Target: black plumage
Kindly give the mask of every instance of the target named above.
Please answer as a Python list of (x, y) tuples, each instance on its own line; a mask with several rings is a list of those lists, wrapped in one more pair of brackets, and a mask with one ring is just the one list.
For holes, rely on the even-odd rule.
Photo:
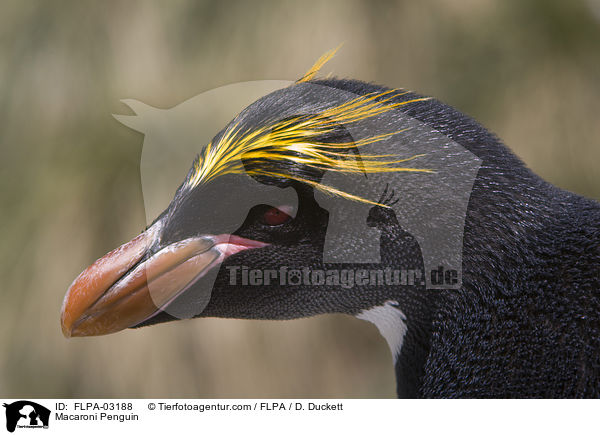
[[(596, 202), (557, 188), (534, 174), (493, 135), (469, 117), (433, 99), (407, 107), (407, 112), (465, 147), (483, 160), (471, 194), (465, 226), (463, 256), (463, 284), (460, 290), (435, 295), (429, 306), (436, 306), (431, 327), (430, 348), (419, 393), (423, 397), (600, 397), (600, 205)], [(354, 81), (325, 82), (361, 94), (375, 91), (378, 87)]]

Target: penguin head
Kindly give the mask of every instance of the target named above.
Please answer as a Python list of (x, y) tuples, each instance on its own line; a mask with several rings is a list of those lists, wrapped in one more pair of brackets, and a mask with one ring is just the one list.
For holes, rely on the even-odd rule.
[[(361, 154), (361, 147), (383, 140), (398, 132), (359, 129), (360, 138), (351, 130), (362, 120), (372, 120), (399, 107), (428, 100), (424, 98), (396, 99), (405, 92), (383, 89), (377, 93), (358, 96), (336, 91), (326, 85), (309, 83), (305, 77), (295, 84), (261, 98), (243, 111), (212, 139), (195, 161), (170, 204), (150, 226), (137, 237), (99, 259), (78, 276), (68, 290), (63, 303), (61, 319), (63, 333), (67, 336), (103, 335), (128, 328), (182, 318), (209, 316), (268, 319), (298, 318), (328, 312), (359, 312), (366, 303), (346, 289), (324, 281), (323, 249), (331, 210), (324, 209), (315, 198), (316, 191), (350, 202), (361, 202), (375, 207), (368, 225), (384, 225), (394, 217), (388, 210), (391, 199), (385, 191), (380, 202), (323, 181), (327, 173), (341, 174), (361, 183), (368, 174), (411, 170), (397, 164), (404, 162), (388, 154)], [(305, 270), (323, 271), (312, 281)]]

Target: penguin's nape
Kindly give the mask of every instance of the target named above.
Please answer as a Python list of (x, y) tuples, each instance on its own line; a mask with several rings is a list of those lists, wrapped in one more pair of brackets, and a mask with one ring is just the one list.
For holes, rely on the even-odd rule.
[[(310, 78), (261, 99), (234, 120), (235, 134), (227, 127), (218, 134), (192, 169), (167, 209), (142, 234), (98, 260), (75, 280), (64, 299), (61, 321), (65, 336), (97, 335), (189, 317), (217, 317), (263, 319), (290, 319), (326, 313), (346, 313), (374, 323), (392, 348), (400, 397), (600, 397), (600, 204), (554, 187), (533, 173), (492, 134), (469, 117), (433, 99), (354, 80)], [(375, 199), (322, 183), (328, 171), (342, 170), (362, 181), (384, 167), (389, 158), (371, 159), (357, 151), (354, 135), (338, 123), (325, 124), (339, 115), (343, 101), (316, 122), (310, 115), (330, 108), (312, 103), (326, 99), (330, 90), (351, 94), (370, 110), (369, 119), (406, 116), (455, 142), (481, 161), (467, 199), (461, 255), (461, 280), (459, 288), (431, 288), (423, 281), (383, 286), (367, 282), (351, 287), (301, 282), (292, 286), (275, 279), (255, 285), (241, 285), (244, 271), (319, 270), (326, 274), (333, 269), (396, 270), (425, 270), (423, 244), (408, 231), (391, 204), (404, 199), (397, 195), (398, 186), (378, 185)], [(316, 194), (323, 189), (345, 201), (371, 201), (365, 225), (378, 231), (380, 263), (336, 264), (323, 260), (332, 211), (323, 207)], [(372, 137), (385, 136), (386, 131), (374, 131)], [(261, 147), (252, 147), (260, 137)]]

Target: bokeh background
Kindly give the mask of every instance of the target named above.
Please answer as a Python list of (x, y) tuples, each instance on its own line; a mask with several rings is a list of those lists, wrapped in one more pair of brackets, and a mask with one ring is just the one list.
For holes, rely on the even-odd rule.
[(600, 0), (567, 0), (507, 1), (503, 0), (371, 1), (306, 1), (302, 2), (178, 1), (68, 2), (3, 1), (0, 7), (0, 397), (393, 397), (395, 388), (390, 352), (374, 326), (350, 317), (332, 316), (285, 322), (210, 320), (183, 321), (99, 338), (65, 340), (61, 334), (58, 315), (64, 293), (74, 277), (93, 260), (138, 233), (146, 225), (139, 169), (143, 136), (116, 122), (111, 113), (131, 113), (118, 100), (131, 97), (167, 109), (201, 92), (235, 82), (268, 79), (295, 80), (324, 52), (344, 42), (342, 50), (322, 71), (414, 90), (437, 97), (474, 117), (497, 134), (536, 172), (559, 186), (600, 200)]

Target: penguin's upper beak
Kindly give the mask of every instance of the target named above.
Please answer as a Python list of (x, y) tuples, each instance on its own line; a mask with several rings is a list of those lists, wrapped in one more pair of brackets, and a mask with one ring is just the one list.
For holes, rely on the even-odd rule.
[(246, 249), (263, 247), (268, 244), (228, 234), (193, 237), (168, 245), (157, 251), (154, 247), (160, 231), (160, 225), (155, 224), (143, 233), (97, 260), (80, 274), (69, 287), (63, 302), (61, 314), (61, 324), (63, 333), (66, 337), (102, 335), (113, 333), (138, 324), (151, 317), (190, 287), (213, 267), (219, 264), (228, 256)]

